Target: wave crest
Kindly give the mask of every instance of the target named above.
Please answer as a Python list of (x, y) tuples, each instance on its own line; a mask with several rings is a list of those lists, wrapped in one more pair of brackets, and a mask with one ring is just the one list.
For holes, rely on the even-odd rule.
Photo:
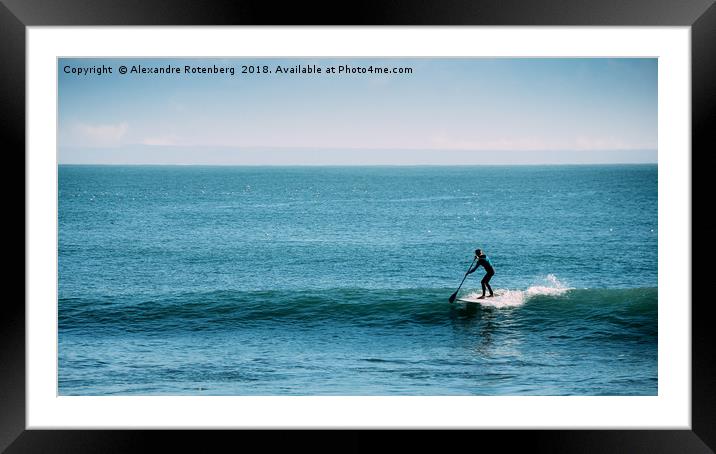
[[(525, 290), (495, 289), (495, 293), (499, 296), (479, 300), (480, 304), (499, 308), (504, 307), (513, 307), (523, 305), (528, 299), (538, 296), (561, 296), (573, 288), (560, 281), (554, 274), (548, 274), (541, 285), (532, 285)], [(473, 292), (467, 295), (464, 299), (479, 301), (477, 299), (481, 294), (481, 292)]]

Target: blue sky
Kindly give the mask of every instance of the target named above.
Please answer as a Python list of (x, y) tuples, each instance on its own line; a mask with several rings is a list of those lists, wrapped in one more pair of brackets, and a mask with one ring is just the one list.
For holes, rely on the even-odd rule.
[[(134, 59), (58, 59), (59, 116), (58, 147), (59, 163), (172, 164), (520, 164), (600, 162), (657, 162), (657, 59), (458, 59), (444, 58), (392, 59), (379, 58), (233, 59)], [(118, 74), (120, 65), (152, 67), (214, 66), (235, 68), (235, 74)], [(240, 74), (241, 65), (292, 67), (299, 64), (322, 67), (322, 74)], [(325, 74), (325, 67), (411, 67), (413, 74)], [(114, 74), (66, 74), (65, 68), (104, 66), (112, 67)]]

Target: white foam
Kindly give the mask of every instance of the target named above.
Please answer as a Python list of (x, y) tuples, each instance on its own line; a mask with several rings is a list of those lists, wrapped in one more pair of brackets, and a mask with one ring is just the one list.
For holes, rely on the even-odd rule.
[(524, 305), (525, 297), (524, 292), (519, 290), (495, 289), (496, 297), (487, 297), (483, 299), (476, 299), (483, 293), (480, 291), (471, 293), (462, 299), (478, 302), (482, 305), (501, 308), (502, 307), (510, 307)]
[(552, 274), (548, 274), (544, 279), (548, 285), (533, 285), (524, 290), (494, 289), (496, 296), (491, 298), (477, 299), (483, 293), (480, 291), (475, 291), (462, 298), (463, 299), (478, 302), (482, 305), (500, 308), (505, 307), (513, 307), (523, 305), (528, 298), (541, 295), (554, 296), (559, 296), (572, 289), (558, 280), (556, 276)]

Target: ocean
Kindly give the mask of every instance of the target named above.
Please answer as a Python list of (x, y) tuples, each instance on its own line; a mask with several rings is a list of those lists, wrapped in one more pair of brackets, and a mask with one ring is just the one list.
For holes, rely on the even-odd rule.
[[(58, 166), (58, 394), (63, 395), (602, 395), (658, 395), (657, 165), (270, 167), (191, 166)], [(448, 302), (468, 270), (476, 248), (484, 249), (496, 271), (490, 283), (499, 296), (479, 303)], [(482, 267), (465, 279), (459, 298), (479, 295)]]

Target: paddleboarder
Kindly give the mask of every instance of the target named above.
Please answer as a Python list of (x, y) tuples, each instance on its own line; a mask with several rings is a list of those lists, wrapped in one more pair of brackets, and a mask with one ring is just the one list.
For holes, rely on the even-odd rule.
[(481, 249), (475, 249), (475, 258), (477, 261), (474, 266), (466, 274), (470, 274), (476, 271), (478, 267), (482, 265), (486, 272), (485, 276), (481, 279), (482, 292), (482, 296), (478, 297), (478, 299), (485, 299), (485, 294), (487, 288), (490, 294), (489, 293), (488, 297), (493, 297), (494, 295), (493, 291), (489, 283), (490, 280), (495, 273), (494, 269), (488, 257), (484, 253)]

